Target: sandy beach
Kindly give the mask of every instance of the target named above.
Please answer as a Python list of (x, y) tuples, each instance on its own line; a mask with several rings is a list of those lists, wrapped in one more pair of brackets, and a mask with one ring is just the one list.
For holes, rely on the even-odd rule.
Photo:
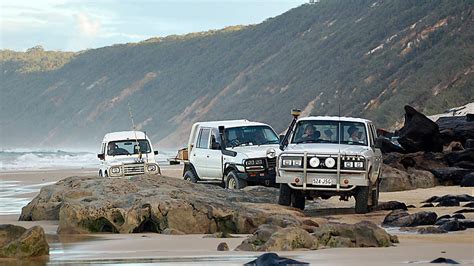
[[(246, 235), (237, 235), (233, 238), (220, 239), (214, 238), (205, 238), (201, 235), (182, 235), (138, 234), (56, 235), (57, 221), (20, 222), (18, 219), (22, 206), (26, 205), (38, 192), (41, 187), (69, 176), (78, 175), (96, 175), (96, 169), (69, 169), (67, 170), (49, 170), (0, 172), (0, 224), (10, 223), (28, 227), (41, 224), (47, 234), (51, 249), (48, 263), (53, 264), (136, 264), (148, 263), (194, 265), (224, 264), (229, 265), (241, 265), (255, 258), (262, 253), (254, 252), (238, 252), (232, 250), (243, 241)], [(451, 258), (463, 264), (474, 265), (474, 230), (470, 229), (463, 231), (437, 235), (425, 235), (403, 232), (393, 229), (388, 229), (389, 233), (398, 235), (401, 244), (388, 248), (343, 248), (306, 251), (278, 252), (279, 255), (310, 263), (314, 265), (403, 265), (410, 264), (423, 265), (439, 257)], [(305, 212), (308, 216), (325, 218), (333, 222), (355, 223), (365, 219), (380, 224), (388, 211), (379, 211), (364, 215), (354, 214), (352, 201), (340, 202), (336, 197), (322, 203), (323, 209), (311, 209)], [(439, 196), (447, 194), (473, 194), (473, 189), (455, 186), (447, 187), (438, 186), (434, 188), (397, 192), (380, 193), (381, 201), (395, 200), (420, 207), (420, 202), (434, 195)], [(425, 210), (434, 211), (439, 215), (451, 214), (462, 207), (439, 207), (437, 208), (413, 208), (410, 212)], [(162, 166), (163, 175), (179, 178), (183, 169), (179, 166)], [(220, 242), (226, 242), (231, 251), (221, 252), (215, 249)], [(465, 213), (466, 218), (474, 219), (474, 213)], [(16, 265), (14, 261), (0, 261), (8, 265)], [(32, 261), (32, 263), (45, 263), (40, 261)]]

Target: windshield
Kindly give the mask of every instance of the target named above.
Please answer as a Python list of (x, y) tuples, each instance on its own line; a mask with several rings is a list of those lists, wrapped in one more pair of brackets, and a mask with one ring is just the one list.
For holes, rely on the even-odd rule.
[(142, 139), (138, 139), (138, 144), (136, 140), (130, 140), (112, 141), (108, 143), (107, 150), (107, 155), (111, 156), (122, 155), (128, 155), (139, 154), (139, 150), (142, 153), (150, 153), (151, 149), (148, 140)]
[(242, 145), (256, 145), (275, 144), (279, 144), (279, 139), (276, 133), (268, 126), (249, 126), (245, 127), (226, 128), (225, 131), (227, 142), (226, 147), (234, 147)]
[(291, 143), (326, 143), (339, 144), (337, 143), (352, 145), (360, 145), (367, 146), (367, 135), (364, 123), (356, 122), (336, 121), (314, 120), (305, 120), (297, 123), (292, 139)]

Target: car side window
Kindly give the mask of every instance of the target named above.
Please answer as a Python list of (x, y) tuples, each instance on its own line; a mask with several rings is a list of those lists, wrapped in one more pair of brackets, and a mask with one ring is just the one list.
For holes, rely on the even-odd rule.
[(374, 145), (374, 138), (375, 140), (373, 133), (373, 128), (371, 124), (368, 124), (368, 128), (370, 137), (369, 143), (372, 148)]
[(209, 141), (210, 129), (208, 128), (203, 128), (205, 129), (201, 129), (200, 132), (197, 143), (196, 148), (207, 149), (209, 148)]

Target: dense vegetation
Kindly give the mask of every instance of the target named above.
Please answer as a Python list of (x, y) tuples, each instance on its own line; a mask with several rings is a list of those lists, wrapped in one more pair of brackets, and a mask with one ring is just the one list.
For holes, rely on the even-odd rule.
[(474, 101), (473, 78), (474, 46), (472, 1), (361, 1), (325, 0), (312, 5), (306, 4), (260, 24), (211, 32), (151, 39), (140, 43), (117, 45), (76, 53), (53, 53), (46, 56), (56, 63), (47, 67), (38, 67), (37, 60), (17, 53), (14, 58), (22, 57), (21, 61), (5, 55), (6, 51), (0, 52), (1, 78), (0, 118), (2, 146), (10, 146), (14, 143), (44, 145), (73, 145), (78, 142), (96, 146), (105, 132), (115, 130), (126, 130), (132, 128), (127, 109), (130, 102), (138, 128), (146, 129), (154, 141), (167, 146), (184, 144), (192, 122), (205, 120), (245, 118), (269, 123), (278, 131), (284, 130), (290, 120), (289, 109), (298, 107), (313, 115), (336, 115), (361, 116), (374, 120), (378, 127), (389, 127), (401, 119), (404, 105), (409, 104), (429, 114)]

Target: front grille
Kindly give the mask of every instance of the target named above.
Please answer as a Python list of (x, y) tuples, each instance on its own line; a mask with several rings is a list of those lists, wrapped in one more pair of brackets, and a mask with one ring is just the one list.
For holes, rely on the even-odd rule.
[(144, 165), (142, 164), (137, 164), (133, 165), (124, 165), (124, 174), (126, 175), (143, 174), (144, 174)]
[(267, 166), (269, 170), (274, 170), (276, 166), (277, 160), (277, 158), (267, 158)]

